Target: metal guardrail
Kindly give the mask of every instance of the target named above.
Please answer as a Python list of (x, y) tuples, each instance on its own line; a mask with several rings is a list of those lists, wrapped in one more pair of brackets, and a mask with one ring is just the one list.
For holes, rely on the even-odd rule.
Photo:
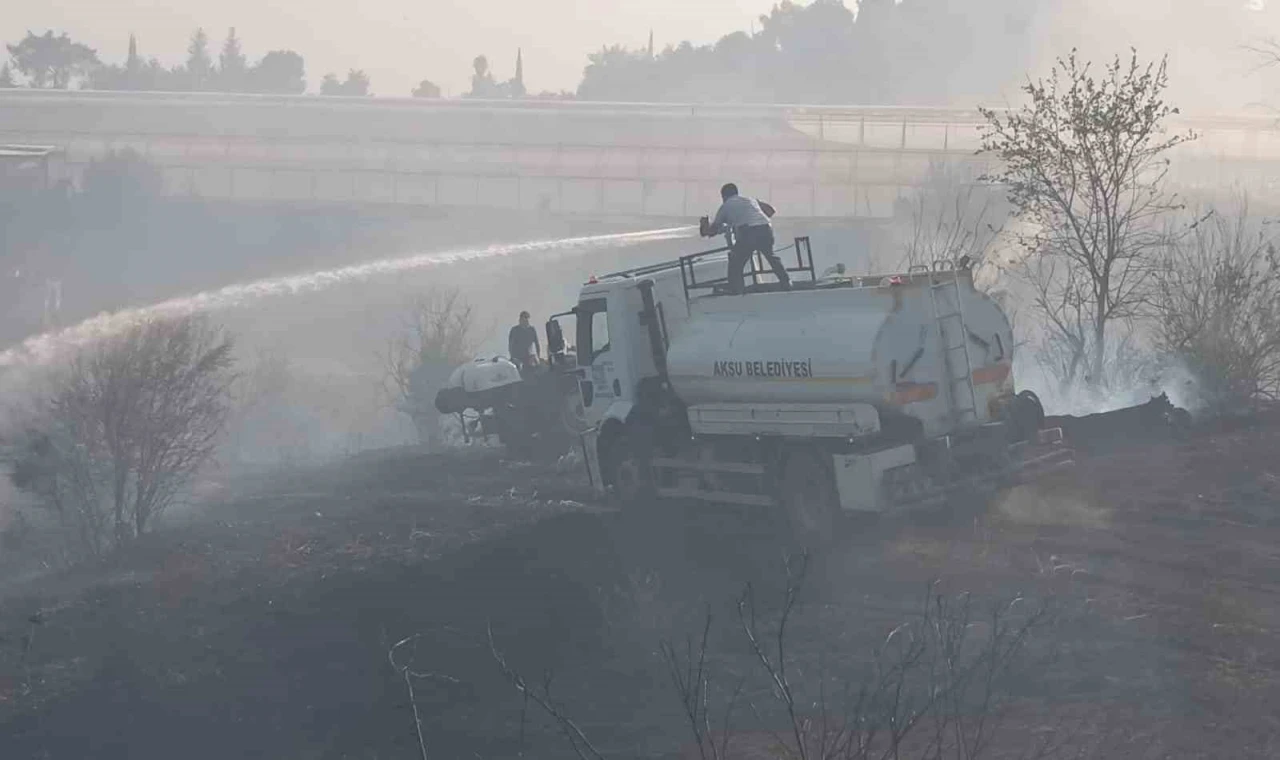
[[(697, 264), (710, 257), (732, 251), (732, 245), (681, 256), (678, 260), (682, 279), (682, 284), (686, 301), (690, 298), (690, 294), (704, 289), (717, 295), (728, 284), (729, 276), (699, 280), (696, 273)], [(784, 265), (785, 271), (789, 274), (809, 274), (808, 282), (817, 282), (809, 236), (795, 237), (793, 244), (774, 251), (775, 255), (793, 249), (796, 254), (796, 263), (795, 267)], [(765, 267), (765, 263), (760, 253), (755, 253), (749, 260), (750, 268), (744, 271), (744, 279), (750, 277), (751, 285), (747, 288), (759, 288), (767, 283), (761, 283), (760, 276), (773, 274), (773, 269)]]
[[(791, 105), (731, 105), (338, 98), (207, 93), (142, 93), (0, 90), (0, 142), (57, 144), (69, 175), (113, 148), (132, 147), (163, 168), (169, 192), (228, 198), (538, 208), (565, 211), (683, 215), (717, 202), (714, 188), (727, 177), (750, 184), (755, 193), (785, 202), (788, 216), (885, 216), (909, 189), (927, 182), (937, 164), (960, 165), (975, 178), (991, 167), (991, 159), (976, 154), (981, 116), (976, 109)], [(1173, 171), (1178, 182), (1190, 186), (1242, 185), (1263, 193), (1279, 192), (1280, 132), (1273, 117), (1228, 115), (1182, 119), (1175, 128), (1196, 128), (1202, 139), (1181, 148)], [(76, 120), (76, 108), (103, 109), (112, 118)], [(219, 116), (217, 128), (201, 129), (201, 110)]]

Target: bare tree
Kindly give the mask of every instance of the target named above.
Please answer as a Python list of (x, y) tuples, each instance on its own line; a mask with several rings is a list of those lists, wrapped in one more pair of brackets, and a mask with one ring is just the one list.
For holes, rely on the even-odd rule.
[(900, 243), (903, 269), (913, 266), (930, 266), (937, 262), (954, 262), (966, 256), (975, 268), (985, 264), (988, 255), (1003, 229), (1003, 221), (1008, 211), (989, 185), (977, 181), (954, 167), (940, 165), (931, 168), (928, 181), (907, 200), (904, 236)]
[(474, 308), (457, 288), (433, 289), (413, 303), (407, 311), (400, 333), (390, 340), (383, 360), (387, 385), (395, 407), (414, 421), (422, 445), (435, 446), (439, 441), (439, 416), (434, 407), (433, 392), (439, 388), (458, 365), (471, 359), (475, 348), (474, 325), (475, 317)]
[(1060, 367), (1063, 383), (1071, 384), (1083, 372), (1095, 383), (1105, 383), (1107, 348), (1112, 326), (1144, 314), (1152, 291), (1153, 266), (1164, 243), (1165, 216), (1181, 208), (1175, 196), (1165, 191), (1169, 150), (1195, 137), (1190, 133), (1166, 136), (1163, 125), (1179, 111), (1163, 99), (1168, 82), (1166, 62), (1141, 64), (1135, 51), (1126, 65), (1118, 57), (1096, 78), (1090, 64), (1079, 61), (1074, 52), (1057, 62), (1050, 78), (1027, 83), (1023, 89), (1031, 102), (1005, 114), (983, 108), (986, 123), (981, 149), (1000, 158), (1003, 167), (987, 178), (1007, 186), (1015, 217), (1027, 227), (1018, 237), (1026, 253), (1024, 275), (1037, 293), (1034, 305), (1054, 334), (1046, 343), (1068, 352)]
[(35, 494), (77, 532), (83, 550), (94, 554), (144, 533), (149, 523), (178, 497), (197, 470), (209, 460), (229, 415), (232, 374), (232, 340), (221, 330), (198, 315), (174, 319), (144, 321), (81, 352), (51, 380), (49, 398), (18, 451), (14, 470), (15, 484)]
[(1257, 69), (1270, 68), (1280, 65), (1280, 40), (1273, 37), (1265, 39), (1251, 45), (1245, 45), (1244, 49), (1254, 55), (1258, 60)]
[(1199, 381), (1202, 394), (1212, 407), (1243, 406), (1265, 399), (1280, 399), (1280, 256), (1268, 223), (1251, 216), (1247, 198), (1242, 198), (1233, 213), (1217, 213), (1195, 224), (1190, 234), (1171, 241), (1158, 277), (1156, 339), (1160, 350), (1185, 362)]

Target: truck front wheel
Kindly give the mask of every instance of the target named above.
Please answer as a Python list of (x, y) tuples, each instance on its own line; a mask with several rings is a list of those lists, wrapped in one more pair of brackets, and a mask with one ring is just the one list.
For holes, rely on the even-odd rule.
[(837, 525), (838, 508), (836, 491), (830, 469), (823, 465), (819, 451), (798, 450), (788, 454), (784, 460), (780, 488), (780, 502), (785, 510), (794, 537), (806, 548), (817, 548), (830, 542), (834, 536)]
[(611, 445), (608, 457), (609, 463), (609, 480), (614, 496), (624, 509), (631, 510), (651, 503), (657, 496), (651, 459), (652, 449), (646, 437), (639, 433), (627, 432), (618, 436)]

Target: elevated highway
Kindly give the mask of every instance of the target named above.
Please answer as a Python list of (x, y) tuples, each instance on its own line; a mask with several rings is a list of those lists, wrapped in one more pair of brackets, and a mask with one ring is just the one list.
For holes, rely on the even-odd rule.
[[(74, 180), (87, 164), (113, 150), (133, 148), (163, 169), (167, 193), (252, 201), (526, 209), (565, 213), (692, 217), (714, 206), (721, 182), (735, 180), (751, 193), (770, 198), (792, 218), (876, 218), (890, 215), (898, 199), (929, 180), (939, 165), (955, 166), (961, 177), (976, 177), (991, 166), (989, 157), (977, 155), (981, 117), (976, 110), (865, 107), (723, 106), (517, 101), (373, 99), (213, 94), (0, 90), (0, 143), (58, 146), (63, 153), (61, 172)], [(1277, 195), (1280, 171), (1280, 128), (1271, 116), (1182, 117), (1173, 128), (1195, 130), (1201, 138), (1177, 150), (1172, 179), (1188, 188), (1238, 185), (1262, 197)]]

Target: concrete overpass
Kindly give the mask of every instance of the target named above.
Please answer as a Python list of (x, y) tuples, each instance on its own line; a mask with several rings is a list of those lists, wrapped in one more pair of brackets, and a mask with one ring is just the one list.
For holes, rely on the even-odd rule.
[[(133, 148), (163, 169), (167, 193), (249, 201), (539, 209), (561, 213), (694, 216), (715, 205), (719, 184), (732, 178), (753, 193), (770, 198), (792, 218), (877, 218), (891, 215), (896, 200), (928, 180), (936, 164), (959, 165), (963, 176), (976, 176), (989, 167), (989, 158), (976, 155), (981, 118), (976, 110), (912, 108), (632, 104), (559, 101), (439, 101), (213, 94), (0, 90), (0, 143), (51, 145), (64, 150), (63, 173), (74, 179), (89, 162), (111, 150)], [(1195, 129), (1202, 138), (1178, 150), (1173, 170), (1174, 180), (1188, 187), (1240, 185), (1261, 196), (1276, 195), (1280, 164), (1280, 129), (1270, 117), (1227, 116), (1181, 119), (1174, 127)]]

